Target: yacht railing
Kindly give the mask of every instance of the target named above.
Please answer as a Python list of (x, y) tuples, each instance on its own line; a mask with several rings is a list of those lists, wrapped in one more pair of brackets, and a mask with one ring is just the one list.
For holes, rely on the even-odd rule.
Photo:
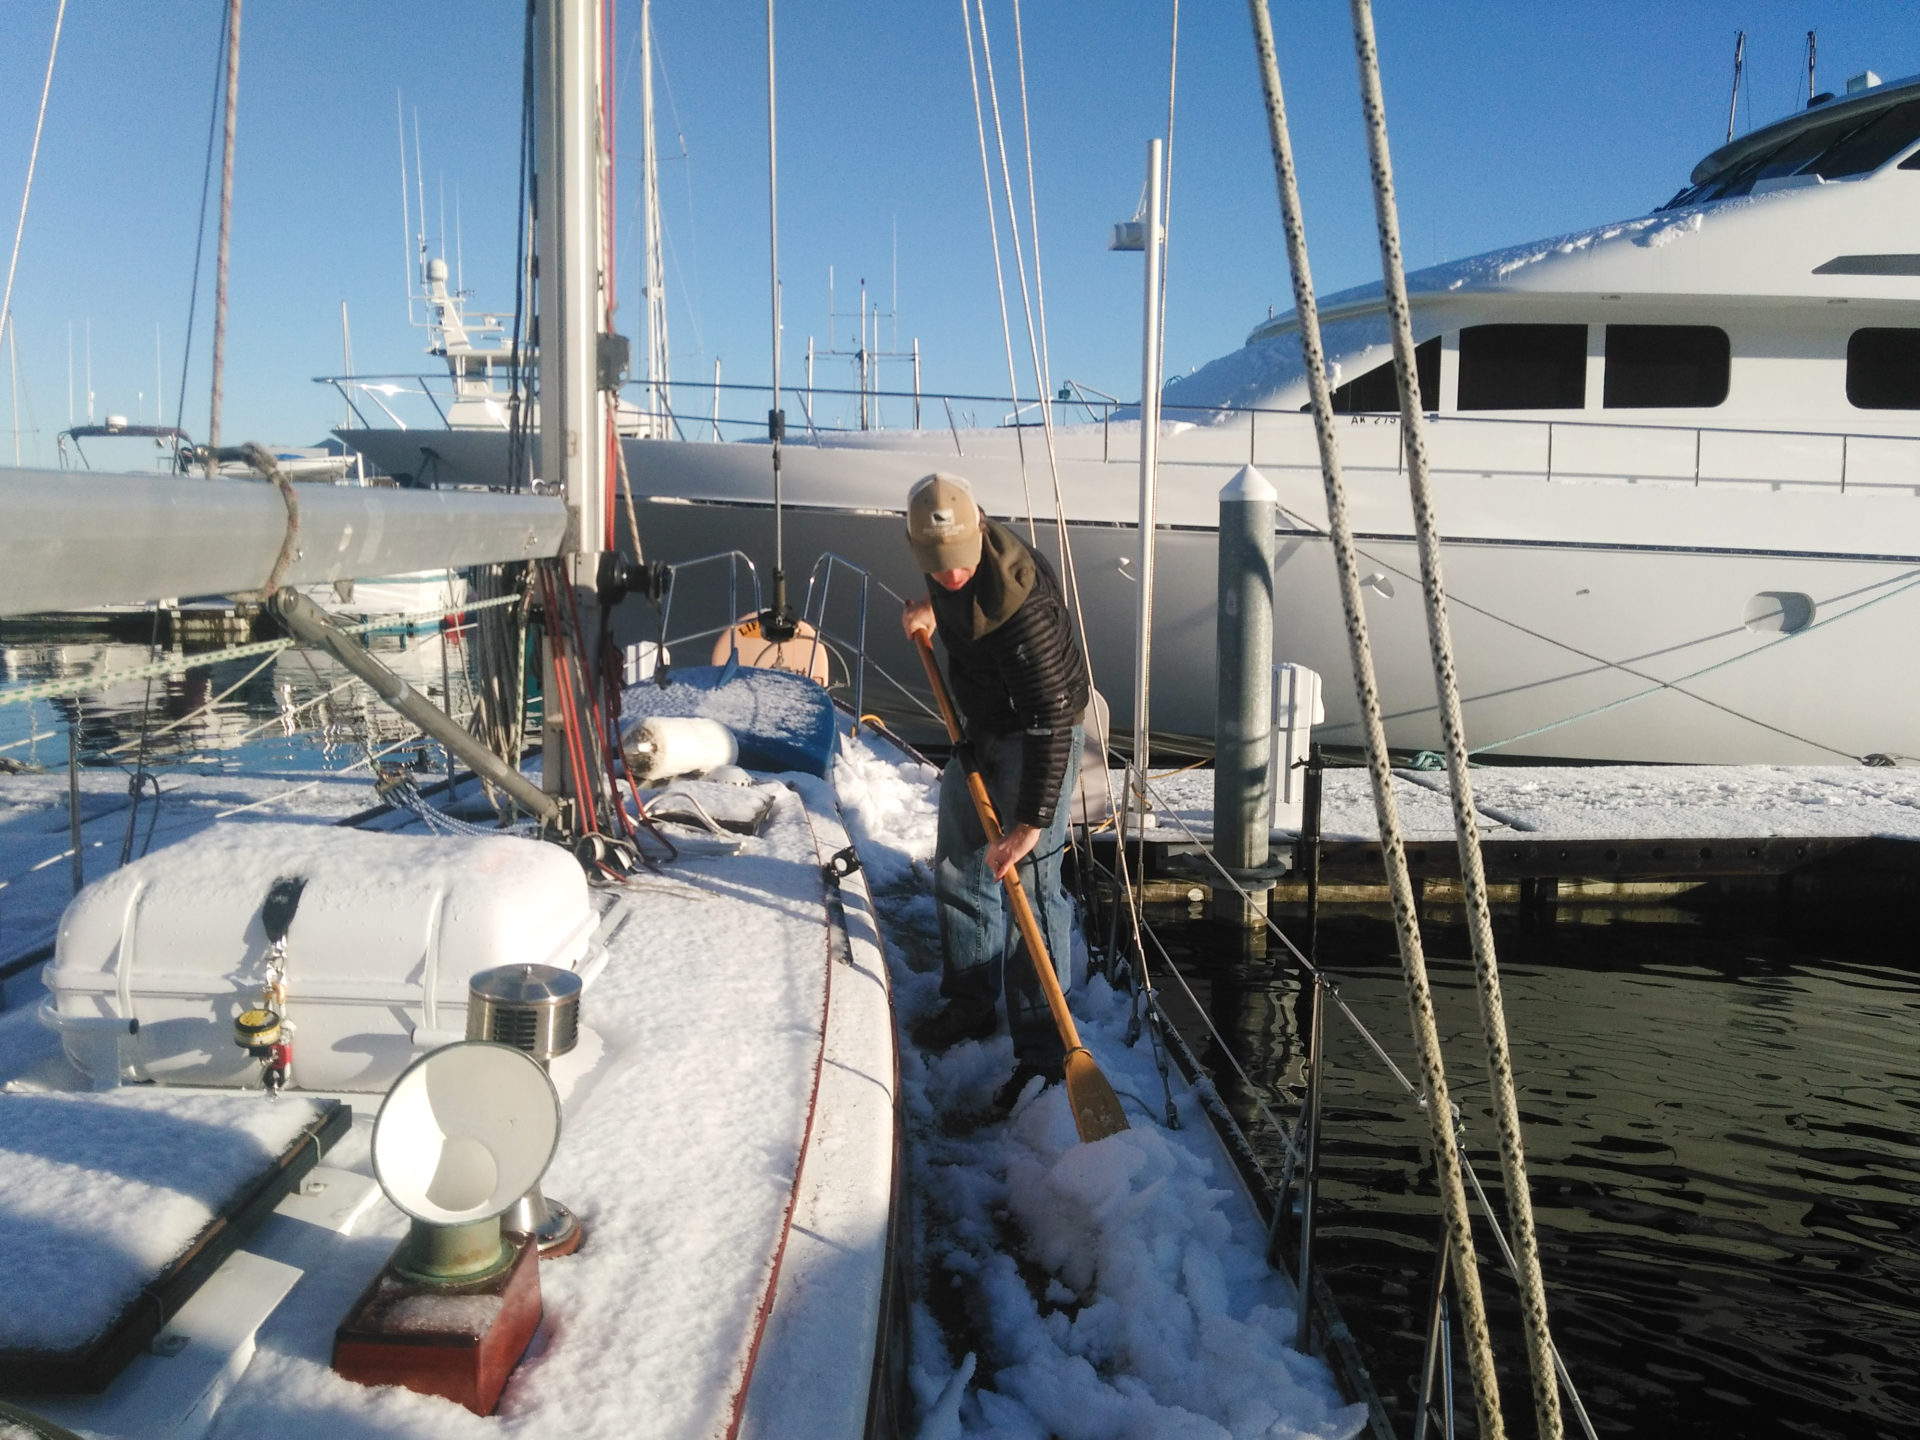
[[(1920, 490), (1920, 431), (1764, 426), (1627, 419), (1617, 410), (1605, 418), (1535, 418), (1452, 411), (1428, 413), (1436, 472), (1561, 482), (1828, 489), (1888, 493)], [(783, 385), (782, 394), (798, 421), (786, 436), (788, 445), (832, 443), (838, 437), (885, 429), (883, 401), (922, 406), (936, 402), (947, 428), (964, 456), (963, 430), (1039, 428), (1038, 400), (987, 393), (872, 390)], [(1273, 406), (1200, 406), (1179, 404), (1169, 395), (1161, 418), (1182, 427), (1162, 451), (1163, 464), (1204, 463), (1215, 458), (1192, 447), (1245, 425), (1247, 445), (1234, 453), (1279, 467), (1297, 458), (1274, 447), (1297, 438), (1302, 447), (1297, 463), (1309, 465), (1310, 416)], [(451, 375), (398, 373), (317, 377), (340, 393), (361, 428), (409, 428), (402, 401), (426, 401), (425, 427), (450, 428), (450, 408), (477, 398), (456, 392)], [(671, 413), (682, 433), (705, 434), (716, 440), (750, 441), (765, 437), (767, 385), (679, 383), (678, 391), (715, 397), (707, 415), (682, 404)], [(1102, 462), (1137, 464), (1136, 447), (1110, 443), (1113, 422), (1134, 419), (1135, 406), (1069, 380), (1053, 400), (1056, 424), (1099, 424), (1104, 436)], [(1354, 434), (1349, 466), (1359, 472), (1403, 465), (1397, 439)], [(867, 425), (836, 424), (823, 413), (823, 401), (868, 402)], [(1351, 431), (1399, 430), (1395, 413), (1357, 412), (1342, 417)], [(722, 414), (721, 396), (739, 406), (739, 414)]]

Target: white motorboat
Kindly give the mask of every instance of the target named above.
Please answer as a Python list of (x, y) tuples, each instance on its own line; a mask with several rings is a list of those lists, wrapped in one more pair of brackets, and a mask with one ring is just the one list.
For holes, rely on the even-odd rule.
[[(1671, 202), (1638, 218), (1414, 273), (1409, 280), (1470, 741), (1490, 754), (1646, 761), (1831, 762), (1839, 757), (1920, 756), (1920, 675), (1894, 664), (1920, 610), (1920, 185), (1920, 78), (1870, 85), (1736, 139), (1703, 159)], [(1277, 639), (1286, 657), (1338, 676), (1347, 664), (1295, 321), (1290, 314), (1260, 324), (1240, 349), (1165, 387), (1161, 434), (1152, 731), (1205, 743), (1213, 728), (1214, 496), (1250, 460), (1281, 492)], [(783, 451), (789, 570), (803, 576), (823, 551), (847, 555), (903, 591), (919, 586), (898, 535), (910, 481), (936, 468), (968, 476), (991, 513), (1052, 529), (1053, 479), (1037, 427), (838, 433), (793, 426)], [(1369, 572), (1370, 617), (1393, 745), (1421, 749), (1438, 743), (1381, 288), (1376, 285), (1325, 297), (1321, 306), (1354, 521)], [(1137, 426), (1121, 410), (1099, 423), (1055, 427), (1059, 497), (1070, 526), (1096, 669), (1123, 734), (1129, 721)], [(771, 472), (765, 444), (628, 440), (625, 449), (652, 557), (674, 560), (735, 548), (771, 551)], [(443, 480), (485, 467), (498, 435), (352, 430), (349, 441), (390, 472), (417, 473), (429, 454)], [(1359, 743), (1350, 694), (1332, 684), (1325, 742)], [(898, 674), (910, 667), (882, 635), (874, 654)]]

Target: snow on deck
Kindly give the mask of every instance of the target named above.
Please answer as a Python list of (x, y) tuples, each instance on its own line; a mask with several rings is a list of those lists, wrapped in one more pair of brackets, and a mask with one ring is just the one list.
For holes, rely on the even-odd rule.
[[(1590, 839), (1866, 837), (1920, 838), (1920, 770), (1858, 766), (1475, 766), (1471, 780), (1483, 835), (1522, 839)], [(1451, 838), (1450, 788), (1444, 771), (1395, 770), (1394, 787), (1403, 829), (1409, 839)], [(1365, 769), (1347, 768), (1324, 771), (1322, 832), (1328, 840), (1378, 839), (1370, 786)], [(1193, 770), (1150, 780), (1157, 807), (1169, 812), (1163, 830), (1184, 840), (1175, 815), (1203, 837), (1212, 831), (1213, 771)]]
[[(542, 1188), (579, 1214), (588, 1236), (578, 1255), (540, 1267), (546, 1316), (533, 1349), (511, 1381), (496, 1418), (484, 1421), (444, 1401), (392, 1389), (372, 1392), (332, 1374), (326, 1347), (351, 1295), (335, 1280), (315, 1292), (316, 1324), (271, 1326), (246, 1377), (216, 1417), (215, 1437), (322, 1432), (333, 1437), (492, 1435), (670, 1437), (724, 1434), (790, 1197), (818, 1047), (829, 944), (820, 871), (804, 806), (792, 790), (770, 786), (775, 803), (764, 831), (730, 856), (693, 858), (619, 888), (617, 903), (627, 916), (609, 938), (610, 962), (583, 998), (582, 1022), (597, 1035), (598, 1060), (570, 1086), (560, 1150)], [(402, 1231), (399, 1215), (383, 1202), (357, 1256), (364, 1285)]]
[[(1114, 1436), (1347, 1440), (1363, 1427), (1366, 1410), (1342, 1402), (1323, 1363), (1292, 1350), (1295, 1315), (1291, 1288), (1263, 1263), (1264, 1233), (1192, 1093), (1175, 1090), (1184, 1129), (1170, 1132), (1158, 1122), (1165, 1100), (1147, 1046), (1125, 1047), (1126, 999), (1086, 972), (1084, 949), (1076, 946), (1073, 1006), (1081, 1035), (1120, 1095), (1133, 1129), (1092, 1144), (1079, 1144), (1062, 1086), (1028, 1095), (1006, 1122), (991, 1118), (990, 1095), (1013, 1067), (1006, 1035), (925, 1057), (903, 1040), (901, 1058), (920, 1283), (952, 1293), (914, 1304), (911, 1384), (923, 1412), (921, 1439), (1104, 1440)], [(928, 869), (934, 841), (937, 772), (864, 738), (845, 746), (834, 777), (881, 913), (901, 1031), (938, 1006), (939, 944)]]
[(247, 1184), (256, 1179), (321, 1111), (315, 1102), (289, 1097), (270, 1105), (257, 1095), (175, 1094), (139, 1087), (102, 1094), (47, 1091), (12, 1084), (0, 1093), (0, 1253), (6, 1300), (0, 1307), (0, 1348), (61, 1351), (83, 1346), (98, 1336), (173, 1262)]
[[(554, 1067), (567, 1107), (561, 1146), (543, 1188), (580, 1214), (588, 1239), (578, 1255), (540, 1267), (546, 1316), (529, 1356), (513, 1377), (496, 1418), (482, 1419), (448, 1402), (395, 1389), (370, 1390), (337, 1377), (329, 1367), (332, 1331), (405, 1233), (405, 1219), (382, 1198), (262, 1326), (253, 1362), (215, 1416), (214, 1437), (318, 1433), (341, 1437), (527, 1435), (671, 1437), (725, 1434), (790, 1200), (821, 1036), (830, 935), (812, 824), (800, 794), (782, 784), (761, 784), (755, 791), (770, 807), (764, 829), (727, 855), (689, 855), (660, 874), (607, 890), (609, 964), (583, 997), (581, 1047)], [(25, 1006), (0, 1014), (0, 1079), (28, 1072), (57, 1079), (66, 1060)], [(327, 1155), (326, 1165), (369, 1173), (370, 1097), (358, 1096), (355, 1129)], [(174, 1118), (210, 1097), (152, 1088), (137, 1101)], [(210, 1098), (265, 1117), (307, 1108), (229, 1095)], [(195, 1147), (175, 1145), (168, 1164), (185, 1172), (201, 1162)]]
[[(135, 826), (132, 855), (164, 847), (219, 821), (338, 820), (377, 803), (367, 771), (292, 765), (233, 774), (217, 756), (161, 776), (160, 800), (145, 795)], [(63, 770), (0, 775), (0, 965), (52, 940), (59, 917), (73, 894), (67, 774)], [(79, 774), (83, 861), (86, 877), (93, 880), (117, 868), (126, 836), (130, 807), (127, 773), (116, 767), (83, 767)]]

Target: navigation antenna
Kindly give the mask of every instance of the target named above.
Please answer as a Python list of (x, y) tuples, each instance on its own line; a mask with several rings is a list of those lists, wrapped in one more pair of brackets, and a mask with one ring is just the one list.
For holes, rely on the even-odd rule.
[(1741, 81), (1743, 72), (1745, 32), (1742, 30), (1737, 33), (1729, 116), (1726, 139), (1729, 144), (1733, 137)]
[(1807, 102), (1809, 109), (1816, 99), (1815, 80), (1816, 40), (1816, 32), (1810, 29), (1807, 33)]

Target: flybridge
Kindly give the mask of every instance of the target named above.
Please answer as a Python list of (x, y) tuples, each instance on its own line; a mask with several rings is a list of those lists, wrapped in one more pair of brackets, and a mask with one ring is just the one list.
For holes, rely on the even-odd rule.
[[(1881, 84), (1866, 84), (1842, 98), (1817, 101), (1804, 109), (1720, 147), (1693, 167), (1689, 184), (1662, 208), (1673, 209), (1748, 194), (1791, 176), (1830, 181), (1867, 175), (1920, 142), (1920, 75)], [(1902, 166), (1916, 163), (1910, 155)]]

